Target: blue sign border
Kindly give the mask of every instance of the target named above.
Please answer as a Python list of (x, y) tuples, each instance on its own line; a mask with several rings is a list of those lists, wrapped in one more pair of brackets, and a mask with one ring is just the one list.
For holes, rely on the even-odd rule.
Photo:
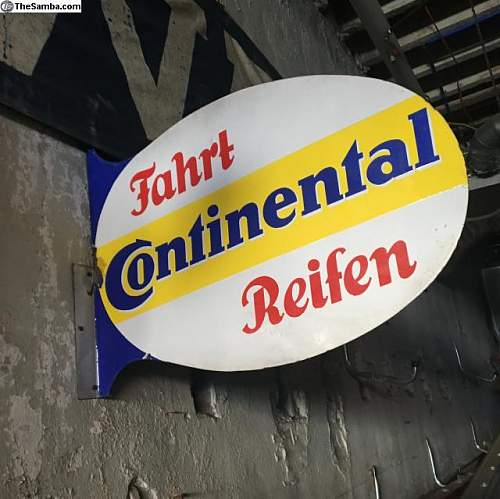
[[(97, 370), (97, 392), (99, 397), (106, 397), (110, 395), (112, 386), (119, 373), (129, 364), (141, 360), (152, 360), (151, 356), (132, 345), (113, 324), (106, 311), (96, 287), (94, 288), (95, 330), (96, 334)], [(94, 149), (87, 152), (87, 166), (92, 244), (94, 248), (98, 221), (107, 197), (114, 183), (123, 170), (130, 161), (130, 159), (120, 162), (112, 162), (102, 159)]]

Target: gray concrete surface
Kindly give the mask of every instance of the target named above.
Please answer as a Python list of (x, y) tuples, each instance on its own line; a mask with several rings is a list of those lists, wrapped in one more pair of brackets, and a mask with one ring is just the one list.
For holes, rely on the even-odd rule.
[[(90, 241), (84, 152), (33, 123), (3, 110), (0, 117), (2, 192), (0, 199), (0, 429), (0, 498), (78, 498), (159, 499), (179, 497), (222, 498), (375, 498), (369, 469), (376, 464), (383, 499), (414, 499), (434, 487), (424, 441), (430, 437), (435, 449), (438, 468), (442, 480), (476, 455), (468, 420), (474, 419), (481, 440), (490, 441), (498, 431), (499, 397), (492, 386), (473, 384), (459, 373), (451, 341), (459, 343), (470, 371), (485, 372), (494, 345), (476, 269), (469, 266), (451, 289), (438, 282), (395, 318), (350, 346), (351, 356), (358, 369), (408, 377), (411, 360), (421, 356), (423, 364), (415, 382), (403, 388), (387, 383), (368, 385), (359, 383), (345, 370), (342, 349), (292, 366), (255, 373), (223, 374), (193, 373), (190, 369), (151, 362), (130, 367), (116, 382), (112, 400), (76, 400), (72, 279), (71, 263), (90, 264)], [(323, 72), (356, 72), (355, 66), (337, 44), (334, 33), (309, 1), (277, 1), (227, 0), (226, 6), (283, 75)], [(197, 412), (195, 406), (200, 380), (215, 387), (216, 418)]]
[(284, 77), (290, 77), (311, 74), (361, 74), (361, 71), (344, 45), (340, 42), (337, 29), (332, 19), (320, 13), (313, 0), (219, 0), (226, 10), (238, 23), (259, 47), (269, 60)]

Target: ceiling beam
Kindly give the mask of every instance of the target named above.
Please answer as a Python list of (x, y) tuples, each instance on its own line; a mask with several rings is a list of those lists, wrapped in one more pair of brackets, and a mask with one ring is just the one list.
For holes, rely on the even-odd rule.
[(378, 0), (350, 0), (351, 4), (357, 13), (381, 57), (397, 83), (423, 96), (423, 91), (408, 62), (404, 53), (399, 45), (397, 38), (391, 29), (379, 3)]
[[(475, 20), (472, 9), (468, 8), (444, 19), (437, 21), (436, 24), (441, 35), (445, 37), (474, 25)], [(399, 45), (404, 52), (412, 49), (425, 43), (429, 43), (441, 37), (433, 24), (429, 24), (423, 28), (399, 38)], [(479, 22), (495, 15), (500, 14), (500, 0), (487, 0), (483, 2), (475, 5), (475, 11)], [(369, 66), (381, 61), (380, 52), (376, 49), (359, 55), (359, 61), (363, 64)]]
[[(392, 0), (392, 1), (382, 6), (382, 10), (385, 16), (389, 18), (407, 10), (421, 2), (421, 0)], [(363, 23), (359, 17), (345, 23), (341, 26), (340, 31), (341, 36), (348, 36), (357, 31), (363, 29)]]
[[(487, 69), (462, 79), (458, 83), (461, 91), (465, 92), (473, 88), (489, 81), (491, 81), (491, 76), (490, 71)], [(442, 87), (446, 97), (450, 97), (459, 93), (458, 89), (457, 82), (452, 82)], [(432, 102), (440, 101), (442, 97), (440, 89), (434, 89), (426, 93), (428, 97)], [(500, 77), (500, 66), (496, 66), (492, 68), (493, 79), (495, 80)]]
[[(495, 89), (492, 87), (488, 87), (474, 93), (463, 96), (462, 100), (458, 98), (448, 102), (448, 107), (450, 112), (456, 111), (461, 109), (463, 104), (464, 107), (469, 107), (477, 103), (490, 98), (495, 97), (496, 93)], [(444, 113), (447, 111), (447, 107), (443, 104), (436, 107), (440, 112)]]
[[(461, 51), (457, 51), (454, 55), (454, 57), (449, 56), (439, 59), (434, 62), (434, 70), (437, 72), (446, 69), (455, 65), (455, 61), (459, 64), (479, 56), (483, 55), (484, 51), (490, 52), (500, 47), (500, 38), (499, 38), (485, 42), (484, 47), (480, 44), (474, 46)], [(416, 77), (420, 79), (433, 73), (433, 71), (430, 64), (424, 64), (413, 68), (413, 71)]]

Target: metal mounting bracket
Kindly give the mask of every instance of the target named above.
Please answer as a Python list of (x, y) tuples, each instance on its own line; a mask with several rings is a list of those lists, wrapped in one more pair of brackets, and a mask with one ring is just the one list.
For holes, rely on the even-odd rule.
[(99, 291), (99, 277), (93, 267), (77, 264), (73, 264), (74, 300), (75, 339), (76, 351), (77, 395), (79, 399), (101, 398), (110, 396), (112, 385), (119, 373), (132, 362), (146, 360), (156, 360), (148, 354), (143, 352), (131, 344), (116, 328), (109, 319), (103, 306)]
[(96, 338), (93, 291), (94, 280), (92, 267), (79, 264), (73, 264), (74, 309), (75, 336), (76, 354), (77, 395), (79, 399), (89, 399), (98, 397), (98, 368), (97, 361)]

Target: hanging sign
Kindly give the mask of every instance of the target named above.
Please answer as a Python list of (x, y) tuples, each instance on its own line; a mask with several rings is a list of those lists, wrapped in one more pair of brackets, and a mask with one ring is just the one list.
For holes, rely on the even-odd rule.
[(432, 282), (452, 254), (464, 224), (468, 192), (464, 160), (456, 139), (442, 116), (420, 97), (392, 83), (354, 76), (309, 76), (267, 83), (231, 94), (195, 112), (165, 132), (129, 162), (111, 166), (91, 156), (89, 173), (94, 242), (102, 281), (97, 298), (97, 328), (108, 328), (110, 335), (123, 336), (136, 349), (157, 359), (203, 369), (229, 371), (258, 369), (298, 361), (335, 348), (366, 333), (396, 314)]

